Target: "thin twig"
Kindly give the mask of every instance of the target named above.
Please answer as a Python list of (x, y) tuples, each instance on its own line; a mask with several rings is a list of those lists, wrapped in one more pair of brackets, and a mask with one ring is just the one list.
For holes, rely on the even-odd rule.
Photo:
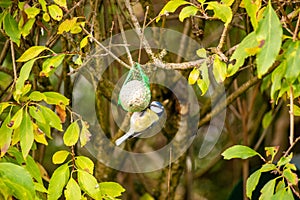
[(11, 50), (12, 63), (13, 67), (14, 77), (14, 85), (16, 83), (17, 79), (17, 69), (15, 61), (15, 54), (14, 49), (13, 42), (14, 41), (10, 40)]
[(170, 186), (171, 178), (172, 164), (172, 147), (170, 147), (169, 162), (168, 175), (167, 182), (167, 186), (168, 200), (170, 196)]
[(283, 157), (287, 157), (290, 152), (292, 149), (296, 144), (297, 143), (300, 141), (300, 137), (297, 137), (295, 140), (290, 146), (285, 153)]
[[(131, 21), (132, 21), (135, 28), (135, 31), (139, 37), (140, 38), (141, 38), (142, 30), (136, 16), (133, 11), (132, 7), (129, 0), (125, 0), (125, 5), (127, 9), (129, 12), (130, 18), (131, 16)], [(144, 38), (142, 42), (144, 46), (145, 50), (148, 55), (153, 61), (157, 60), (154, 55), (148, 42), (145, 38)]]
[(206, 59), (198, 59), (198, 60), (186, 62), (178, 63), (162, 63), (164, 62), (159, 63), (153, 62), (155, 63), (149, 63), (141, 66), (153, 65), (153, 64), (157, 67), (169, 70), (181, 70), (190, 69), (192, 68), (202, 66), (200, 65), (206, 61)]
[(131, 66), (135, 65), (134, 64), (130, 51), (128, 47), (128, 45), (127, 38), (126, 38), (123, 26), (120, 15), (118, 14), (117, 13), (118, 22), (120, 29), (122, 38), (125, 45), (125, 47), (124, 45), (127, 55), (127, 57)]
[(2, 64), (7, 54), (7, 51), (9, 47), (10, 42), (11, 41), (7, 40), (4, 45), (0, 55), (0, 64)]
[(298, 15), (298, 18), (295, 30), (293, 36), (293, 41), (295, 42), (297, 38), (297, 34), (299, 29), (300, 19), (300, 12)]
[(294, 140), (294, 107), (293, 109), (294, 105), (293, 101), (294, 99), (293, 88), (294, 87), (290, 86), (290, 112), (289, 110), (290, 118), (290, 132), (289, 139), (290, 145), (292, 145)]
[(186, 36), (187, 36), (190, 29), (190, 20), (186, 20), (184, 24), (184, 26), (182, 34), (183, 34), (181, 38), (179, 48), (177, 54), (176, 63), (180, 63), (182, 61), (182, 57), (184, 50), (185, 52), (186, 46), (186, 39), (187, 41)]
[(89, 34), (91, 39), (106, 52), (111, 56), (118, 62), (125, 67), (130, 69), (131, 67), (119, 58), (108, 49), (95, 38), (83, 27), (82, 26), (82, 30), (87, 34)]
[[(209, 122), (211, 118), (215, 116), (225, 109), (226, 107), (232, 103), (235, 99), (241, 95), (251, 87), (261, 81), (263, 79), (260, 79), (256, 76), (255, 76), (242, 85), (233, 93), (227, 97), (225, 101), (221, 102), (209, 113), (205, 115), (205, 117), (200, 120), (198, 124), (198, 127), (200, 127)], [(278, 65), (278, 63), (275, 63), (268, 72), (269, 73), (264, 74), (262, 78), (271, 73)]]
[(140, 63), (141, 58), (141, 54), (143, 43), (144, 37), (144, 33), (146, 21), (149, 9), (149, 6), (146, 7), (146, 11), (145, 13), (143, 25), (142, 30), (142, 32), (140, 36), (140, 44), (138, 58), (138, 63)]

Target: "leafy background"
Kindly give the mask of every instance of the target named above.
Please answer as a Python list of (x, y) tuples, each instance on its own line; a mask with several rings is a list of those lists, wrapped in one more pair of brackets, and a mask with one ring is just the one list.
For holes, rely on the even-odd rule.
[[(73, 199), (197, 199), (293, 199), (299, 197), (297, 166), (297, 150), (299, 138), (298, 127), (300, 113), (299, 102), (300, 89), (299, 46), (299, 3), (295, 1), (230, 0), (216, 1), (194, 0), (190, 1), (176, 0), (166, 1), (90, 0), (69, 1), (63, 0), (48, 1), (44, 0), (19, 1), (1, 0), (0, 5), (1, 50), (0, 59), (0, 118), (1, 122), (0, 133), (0, 187), (1, 199), (56, 199), (60, 198)], [(186, 154), (166, 168), (152, 173), (140, 174), (130, 174), (119, 172), (107, 167), (93, 158), (82, 148), (87, 144), (92, 136), (87, 121), (72, 110), (72, 96), (74, 79), (85, 58), (98, 46), (113, 35), (134, 28), (142, 41), (142, 29), (144, 25), (169, 28), (179, 31), (197, 40), (202, 47), (194, 53), (181, 39), (177, 51), (198, 56), (195, 62), (189, 62), (177, 55), (151, 50), (144, 44), (142, 54), (137, 51), (133, 51), (116, 60), (104, 74), (98, 85), (96, 101), (99, 121), (108, 137), (114, 140), (123, 134), (112, 120), (109, 105), (114, 84), (134, 61), (157, 64), (161, 67), (180, 71), (194, 88), (200, 105), (202, 105), (199, 127), (205, 128), (211, 118), (226, 108), (227, 112), (224, 131), (214, 149), (204, 158), (200, 159), (197, 154), (204, 138), (200, 133)], [(153, 140), (157, 142), (137, 140), (130, 141), (125, 148), (138, 151), (143, 147), (158, 147), (169, 143), (176, 133), (181, 109), (174, 95), (166, 89), (153, 84), (151, 88), (154, 99), (164, 102), (169, 117), (161, 134)], [(206, 95), (209, 88), (217, 88), (220, 83), (226, 87), (227, 99), (220, 103), (218, 93), (210, 100)], [(95, 69), (101, 70), (101, 63), (97, 63)], [(99, 138), (93, 138), (101, 145)]]

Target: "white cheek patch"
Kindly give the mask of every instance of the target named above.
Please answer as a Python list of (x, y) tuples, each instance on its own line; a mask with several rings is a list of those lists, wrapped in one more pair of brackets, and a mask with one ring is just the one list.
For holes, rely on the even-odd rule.
[(150, 106), (150, 109), (154, 112), (158, 114), (164, 111), (163, 110), (163, 109), (159, 107), (154, 106)]

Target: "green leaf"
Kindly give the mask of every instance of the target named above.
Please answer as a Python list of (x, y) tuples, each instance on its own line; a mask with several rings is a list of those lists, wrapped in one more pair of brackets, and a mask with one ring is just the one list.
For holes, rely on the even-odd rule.
[(32, 101), (36, 101), (37, 102), (45, 100), (47, 98), (44, 94), (39, 91), (34, 91), (31, 93), (30, 94), (28, 98)]
[(6, 153), (10, 145), (11, 141), (12, 132), (13, 130), (7, 127), (6, 124), (7, 124), (11, 121), (10, 117), (11, 118), (10, 114), (8, 114), (1, 126), (0, 129), (0, 150), (1, 152), (0, 157), (3, 157)]
[(188, 83), (191, 85), (195, 84), (198, 79), (200, 75), (200, 73), (199, 69), (195, 67), (190, 73), (188, 79)]
[(214, 17), (218, 18), (219, 19), (225, 23), (225, 26), (228, 26), (232, 19), (232, 12), (230, 6), (226, 5), (227, 4), (222, 4), (218, 2), (214, 1), (206, 3), (208, 4), (207, 9), (209, 10), (213, 10), (214, 12)]
[(42, 93), (46, 96), (45, 102), (52, 105), (58, 105), (63, 107), (69, 105), (69, 99), (65, 97), (65, 96), (59, 93), (55, 92), (46, 92)]
[(277, 166), (281, 166), (285, 165), (290, 162), (293, 156), (292, 153), (288, 156), (286, 158), (285, 156), (281, 157), (277, 164)]
[(25, 63), (22, 67), (20, 71), (20, 74), (16, 82), (16, 92), (19, 96), (21, 93), (21, 91), (24, 86), (25, 81), (28, 80), (30, 73), (32, 69), (33, 65), (35, 61), (35, 59), (33, 59)]
[(286, 72), (284, 76), (287, 80), (290, 83), (294, 83), (292, 82), (296, 81), (300, 74), (300, 70), (299, 66), (300, 60), (299, 56), (300, 52), (300, 41), (295, 41), (297, 42), (291, 42), (289, 45), (284, 57), (286, 58), (287, 65)]
[(286, 168), (285, 170), (284, 168), (283, 175), (289, 183), (294, 184), (292, 185), (297, 185), (298, 181), (298, 179), (297, 174), (292, 172), (290, 168)]
[(296, 165), (291, 163), (288, 163), (283, 167), (288, 168), (292, 170), (297, 171), (297, 169)]
[(160, 12), (158, 17), (156, 18), (156, 22), (158, 22), (159, 21), (161, 16), (166, 14), (175, 12), (179, 6), (185, 5), (186, 4), (190, 4), (189, 2), (181, 0), (172, 0), (170, 1), (164, 6)]
[(99, 182), (99, 187), (102, 194), (102, 197), (113, 197), (113, 198), (121, 196), (122, 192), (126, 191), (125, 190), (121, 185), (115, 182), (101, 182), (100, 184)]
[(37, 57), (40, 53), (46, 50), (52, 51), (50, 49), (45, 46), (33, 46), (31, 47), (25, 51), (17, 61), (18, 62), (25, 62), (32, 59)]
[(231, 6), (233, 4), (234, 0), (221, 0), (222, 3), (226, 5)]
[(63, 164), (65, 165), (62, 165), (55, 170), (49, 182), (48, 195), (48, 200), (57, 200), (62, 194), (63, 189), (67, 183), (69, 179), (70, 171), (69, 173), (69, 168), (68, 164)]
[(88, 141), (90, 141), (91, 134), (88, 129), (89, 127), (88, 123), (84, 121), (81, 121), (82, 127), (80, 134), (80, 143), (81, 147), (82, 147), (86, 145)]
[(220, 59), (218, 55), (215, 55), (213, 70), (213, 73), (215, 78), (218, 83), (220, 83), (224, 81), (227, 75), (226, 67), (226, 63), (225, 63), (222, 61)]
[(34, 140), (33, 126), (33, 122), (32, 122), (28, 113), (26, 111), (25, 113), (22, 122), (20, 126), (20, 144), (22, 152), (23, 157), (26, 158), (33, 144)]
[(271, 90), (270, 95), (271, 93), (271, 99), (276, 100), (277, 103), (277, 99), (275, 95), (277, 91), (281, 89), (282, 81), (282, 79), (286, 71), (287, 65), (286, 60), (283, 60), (279, 66), (273, 71), (271, 77), (272, 83)]
[(61, 20), (63, 16), (63, 12), (61, 8), (58, 6), (54, 4), (53, 4), (49, 6), (48, 7), (49, 13), (52, 18), (53, 19), (57, 21), (60, 21)]
[(54, 0), (55, 3), (61, 7), (65, 8), (66, 10), (67, 8), (67, 4), (66, 0)]
[(82, 30), (82, 28), (80, 28), (85, 26), (85, 22), (78, 22), (71, 28), (70, 32), (73, 34), (77, 34), (81, 32)]
[(22, 121), (23, 117), (23, 108), (20, 108), (11, 119), (11, 120), (7, 126), (12, 129), (15, 129), (19, 127)]
[(87, 157), (83, 156), (77, 156), (75, 159), (75, 164), (79, 170), (80, 169), (86, 171), (91, 174), (93, 174), (94, 168), (94, 164), (92, 160)]
[(276, 194), (272, 196), (271, 200), (294, 200), (293, 194), (292, 193), (289, 187), (287, 191), (284, 187), (283, 189), (282, 189), (275, 193)]
[(30, 34), (30, 30), (31, 31), (34, 24), (36, 20), (35, 19), (34, 17), (33, 19), (29, 19), (23, 27), (21, 31), (21, 33), (24, 38)]
[(152, 197), (149, 193), (145, 193), (140, 199), (141, 200), (155, 200), (154, 197)]
[(47, 8), (46, 5), (47, 7), (47, 2), (44, 0), (38, 0), (38, 1), (41, 5), (43, 11), (46, 12), (47, 12)]
[(80, 45), (80, 49), (84, 48), (88, 43), (88, 38), (91, 36), (89, 35), (86, 36), (81, 40)]
[(279, 192), (278, 191), (285, 188), (285, 180), (283, 177), (278, 183), (276, 187), (275, 192)]
[(263, 165), (260, 170), (261, 172), (265, 172), (272, 171), (276, 169), (276, 165), (269, 163), (267, 163)]
[(42, 123), (38, 121), (36, 122), (37, 124), (39, 129), (44, 133), (45, 133), (45, 134), (48, 138), (52, 139), (51, 132), (50, 128), (51, 129), (48, 123)]
[(207, 58), (207, 54), (205, 48), (201, 48), (197, 50), (196, 53), (198, 57), (203, 58)]
[(99, 199), (100, 200), (101, 198), (101, 193), (99, 187), (99, 185), (95, 177), (87, 172), (79, 169), (78, 172), (78, 182), (82, 190), (88, 194), (91, 197), (97, 200)]
[(12, 1), (10, 0), (1, 0), (0, 3), (0, 7), (7, 8), (12, 4)]
[(269, 3), (264, 13), (264, 17), (259, 24), (256, 32), (257, 40), (259, 43), (259, 48), (261, 48), (257, 55), (257, 65), (258, 77), (261, 78), (263, 74), (265, 74), (275, 61), (278, 54), (280, 50), (282, 39), (281, 41), (282, 33), (282, 29), (280, 21), (272, 7), (270, 0)]
[(298, 107), (298, 106), (294, 104), (293, 107), (294, 115), (296, 116), (300, 116), (300, 107)]
[(184, 19), (188, 17), (196, 15), (197, 11), (198, 13), (198, 8), (192, 5), (191, 6), (187, 6), (182, 9), (179, 15), (179, 19), (182, 23)]
[(33, 106), (29, 106), (29, 113), (32, 118), (33, 118), (37, 121), (38, 121), (42, 123), (46, 123), (46, 121), (41, 111), (38, 107)]
[(235, 74), (238, 70), (244, 63), (245, 59), (249, 56), (251, 56), (251, 53), (246, 49), (251, 49), (257, 47), (256, 35), (255, 32), (252, 32), (246, 36), (238, 46), (237, 48), (232, 55), (230, 59), (231, 62), (230, 63), (228, 66), (227, 72), (227, 76), (229, 77)]
[(9, 102), (1, 102), (0, 105), (0, 114), (2, 114), (2, 113), (7, 107), (11, 106), (11, 103)]
[(45, 188), (43, 184), (36, 182), (34, 182), (35, 190), (43, 193), (48, 193), (47, 189)]
[(268, 183), (267, 182), (261, 190), (261, 195), (259, 199), (260, 200), (270, 200), (273, 195), (276, 181), (276, 179), (274, 179), (270, 180)]
[(76, 144), (79, 138), (79, 134), (80, 130), (77, 122), (76, 120), (75, 122), (71, 123), (65, 132), (63, 138), (64, 144), (67, 146), (71, 146)]
[(42, 76), (48, 77), (55, 72), (55, 71), (59, 65), (63, 62), (65, 55), (66, 54), (60, 54), (58, 55), (57, 55), (47, 59), (43, 62), (42, 69), (42, 70), (39, 75)]
[(59, 117), (50, 109), (44, 106), (41, 106), (39, 107), (42, 112), (45, 119), (51, 127), (55, 128), (60, 131), (63, 131), (61, 122)]
[(79, 186), (76, 181), (72, 178), (71, 177), (66, 186), (66, 190), (64, 192), (66, 200), (81, 200), (81, 191)]
[(5, 186), (9, 188), (10, 193), (17, 199), (35, 200), (35, 195), (34, 184), (30, 175), (29, 172), (22, 167), (12, 163), (8, 163), (2, 162), (0, 164), (0, 185), (4, 184)]
[(197, 80), (197, 84), (200, 89), (202, 94), (201, 95), (201, 96), (205, 95), (209, 87), (210, 83), (208, 68), (206, 62), (205, 62), (201, 65), (200, 69), (201, 73), (201, 77)]
[(265, 129), (269, 126), (272, 121), (273, 117), (272, 114), (272, 110), (271, 110), (265, 114), (262, 121), (263, 128)]
[(25, 162), (26, 162), (26, 166), (25, 167), (27, 170), (35, 180), (39, 183), (43, 185), (43, 183), (40, 171), (35, 161), (31, 156), (27, 156)]
[(257, 14), (261, 6), (261, 1), (259, 0), (243, 0), (244, 2), (245, 7), (246, 11), (250, 18), (251, 23), (255, 31), (257, 29), (258, 23), (257, 18)]
[(237, 158), (246, 159), (250, 157), (252, 157), (258, 155), (261, 157), (262, 157), (259, 153), (252, 149), (246, 146), (240, 145), (235, 145), (225, 150), (222, 154), (223, 158), (228, 160), (233, 158)]
[(18, 25), (15, 19), (8, 13), (7, 13), (5, 17), (3, 22), (4, 28), (4, 29), (6, 33), (10, 38), (13, 42), (15, 42), (19, 47), (20, 45), (21, 31), (19, 30)]
[(65, 32), (69, 32), (72, 28), (73, 27), (74, 27), (76, 23), (78, 18), (76, 17), (74, 17), (70, 19), (67, 19), (64, 21), (59, 25), (57, 34), (63, 34)]
[(70, 152), (69, 152), (65, 150), (61, 150), (56, 152), (55, 153), (52, 158), (52, 162), (55, 164), (60, 164), (64, 162), (65, 162), (66, 158), (67, 160), (68, 155), (70, 155)]
[(45, 22), (49, 22), (50, 21), (50, 17), (48, 13), (44, 12), (46, 13), (43, 13), (43, 19)]
[(273, 147), (265, 147), (266, 154), (267, 158), (269, 156), (271, 156), (271, 161), (273, 161), (275, 156), (277, 153), (279, 149), (279, 147), (277, 146)]
[(259, 170), (256, 171), (250, 175), (251, 176), (247, 179), (246, 186), (246, 196), (251, 199), (252, 195), (252, 193), (255, 189), (259, 181), (261, 175), (261, 171)]
[(27, 16), (29, 19), (34, 18), (40, 13), (40, 9), (39, 9), (35, 7), (29, 7), (24, 10), (27, 15)]

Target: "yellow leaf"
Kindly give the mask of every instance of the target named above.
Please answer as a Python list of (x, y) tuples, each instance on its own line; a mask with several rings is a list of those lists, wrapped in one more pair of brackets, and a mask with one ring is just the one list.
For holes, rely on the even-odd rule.
[(62, 34), (64, 32), (69, 32), (75, 25), (77, 21), (77, 18), (75, 17), (71, 19), (67, 19), (64, 21), (59, 25), (57, 34)]
[(57, 21), (60, 21), (61, 20), (63, 16), (63, 12), (61, 8), (58, 6), (54, 4), (53, 4), (49, 6), (48, 7), (49, 13), (52, 18)]
[(200, 75), (200, 73), (199, 69), (195, 68), (190, 72), (190, 74), (188, 79), (188, 83), (191, 85), (195, 84)]
[(34, 140), (39, 143), (46, 145), (48, 145), (48, 143), (46, 139), (45, 135), (39, 127), (34, 123), (33, 122), (34, 136)]
[(61, 7), (65, 8), (66, 10), (67, 8), (67, 4), (66, 0), (54, 0), (55, 3)]

